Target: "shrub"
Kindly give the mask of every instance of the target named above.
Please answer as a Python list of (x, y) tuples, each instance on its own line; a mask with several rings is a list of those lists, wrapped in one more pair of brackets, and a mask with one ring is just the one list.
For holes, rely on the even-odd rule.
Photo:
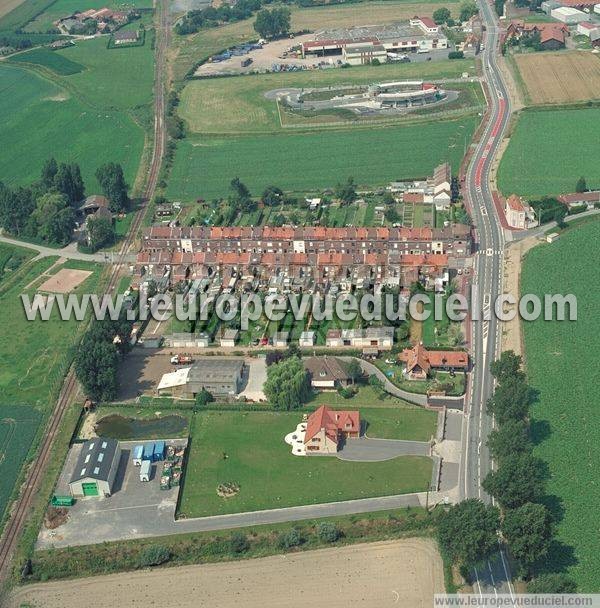
[(338, 393), (345, 399), (349, 399), (355, 396), (357, 392), (355, 388), (347, 387), (343, 387), (339, 389), (338, 388)]
[(168, 562), (171, 556), (169, 549), (162, 545), (150, 545), (142, 551), (139, 557), (138, 565), (143, 568), (146, 567), (156, 566)]
[(320, 540), (329, 543), (333, 543), (340, 539), (342, 534), (338, 527), (334, 523), (328, 522), (323, 522), (318, 524), (317, 529), (317, 534)]
[(281, 534), (278, 539), (278, 546), (284, 549), (289, 549), (301, 545), (303, 541), (297, 529), (293, 528), (288, 531)]
[(462, 51), (450, 51), (448, 55), (448, 59), (463, 59), (464, 57), (464, 52)]
[(248, 539), (243, 533), (237, 532), (233, 533), (230, 539), (230, 547), (232, 552), (237, 553), (243, 553), (248, 550), (250, 545)]

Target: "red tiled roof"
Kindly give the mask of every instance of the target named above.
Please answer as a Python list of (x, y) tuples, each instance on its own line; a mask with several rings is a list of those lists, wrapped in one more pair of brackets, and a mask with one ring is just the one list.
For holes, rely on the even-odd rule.
[(437, 368), (450, 367), (454, 368), (467, 369), (468, 365), (468, 354), (463, 351), (443, 351), (427, 350), (420, 342), (411, 349), (405, 349), (399, 354), (399, 359), (406, 362), (407, 371), (410, 372), (418, 367), (427, 373), (433, 368)]
[(403, 202), (408, 203), (412, 203), (419, 204), (424, 202), (424, 193), (409, 192), (405, 192), (403, 196)]
[(524, 212), (524, 207), (520, 197), (515, 194), (513, 194), (506, 199), (506, 203), (509, 208), (514, 211), (520, 212)]
[(307, 443), (324, 428), (326, 436), (337, 444), (339, 431), (355, 433), (360, 431), (360, 416), (358, 411), (332, 410), (325, 406), (321, 406), (308, 417), (304, 442)]
[(419, 17), (420, 21), (428, 28), (433, 28), (438, 27), (434, 20), (429, 17)]
[(557, 197), (558, 200), (564, 204), (583, 203), (594, 202), (600, 202), (600, 191), (591, 191), (587, 192), (581, 193), (564, 194)]
[(540, 34), (540, 43), (549, 42), (547, 41), (554, 40), (558, 41), (561, 43), (565, 43), (565, 36), (564, 32), (560, 29), (556, 28), (557, 29), (543, 28)]

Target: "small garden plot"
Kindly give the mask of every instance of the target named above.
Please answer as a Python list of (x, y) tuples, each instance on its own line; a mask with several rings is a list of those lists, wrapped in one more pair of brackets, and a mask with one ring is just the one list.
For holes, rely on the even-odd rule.
[[(283, 438), (302, 418), (302, 412), (241, 412), (212, 411), (196, 414), (192, 424), (192, 440), (181, 497), (180, 515), (195, 517), (257, 510), (423, 491), (427, 488), (431, 478), (432, 462), (428, 457), (401, 457), (387, 461), (366, 463), (342, 461), (334, 457), (312, 457), (298, 458), (291, 455)], [(223, 483), (234, 483), (240, 490), (230, 498), (221, 498), (216, 491)]]

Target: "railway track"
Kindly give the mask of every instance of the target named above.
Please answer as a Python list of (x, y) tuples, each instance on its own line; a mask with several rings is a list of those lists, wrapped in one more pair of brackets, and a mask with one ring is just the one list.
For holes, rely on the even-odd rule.
[[(78, 395), (79, 387), (72, 364), (66, 376), (55, 407), (50, 416), (37, 456), (29, 467), (20, 495), (13, 505), (11, 514), (0, 540), (0, 582), (5, 583), (9, 577), (12, 558), (25, 522), (28, 516), (49, 462), (52, 446), (60, 428), (65, 412)], [(155, 191), (166, 147), (167, 137), (165, 125), (165, 94), (166, 52), (169, 41), (169, 24), (168, 5), (166, 0), (159, 0), (157, 4), (158, 18), (156, 35), (154, 102), (154, 142), (150, 165), (142, 197), (143, 201), (135, 215), (128, 233), (122, 244), (108, 281), (106, 292), (110, 293), (115, 289), (127, 254), (131, 248), (143, 221), (148, 203)]]

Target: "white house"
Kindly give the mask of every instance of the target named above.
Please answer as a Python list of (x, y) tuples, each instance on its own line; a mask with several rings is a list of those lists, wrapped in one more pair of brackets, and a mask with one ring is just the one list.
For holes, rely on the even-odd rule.
[(303, 331), (300, 336), (299, 341), (299, 347), (310, 347), (314, 346), (315, 342), (315, 338), (316, 336), (314, 331)]
[(513, 228), (518, 229), (526, 229), (535, 224), (535, 215), (532, 208), (528, 204), (524, 203), (520, 197), (514, 194), (506, 199), (505, 206), (505, 214), (508, 225)]
[(221, 347), (228, 348), (233, 348), (235, 347), (239, 332), (235, 328), (230, 328), (225, 330), (220, 340)]
[(588, 21), (584, 21), (577, 24), (577, 33), (584, 36), (591, 37), (592, 33), (600, 31), (600, 25), (596, 23), (592, 23)]

